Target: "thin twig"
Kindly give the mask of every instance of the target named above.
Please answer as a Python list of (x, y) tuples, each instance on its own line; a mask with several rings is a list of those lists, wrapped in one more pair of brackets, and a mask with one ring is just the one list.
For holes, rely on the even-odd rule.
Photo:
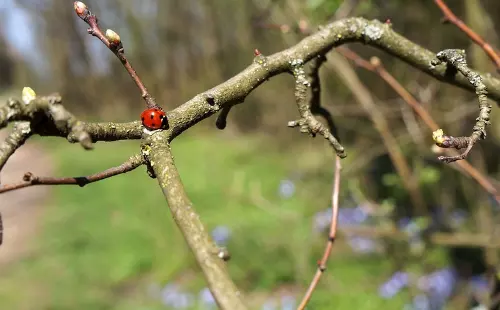
[(420, 190), (418, 182), (393, 133), (386, 117), (376, 104), (373, 97), (368, 89), (359, 78), (356, 72), (349, 62), (338, 53), (331, 53), (328, 58), (328, 66), (335, 71), (341, 80), (352, 92), (356, 100), (367, 113), (374, 125), (375, 129), (379, 134), (393, 164), (403, 184), (409, 195), (416, 214), (425, 214), (427, 209), (427, 205)]
[(131, 157), (121, 165), (107, 169), (98, 173), (87, 176), (79, 177), (64, 177), (60, 178), (52, 177), (42, 177), (36, 176), (29, 172), (24, 175), (22, 182), (0, 186), (0, 194), (3, 193), (28, 187), (40, 185), (77, 185), (82, 187), (88, 184), (109, 178), (117, 175), (129, 172), (144, 164), (145, 161), (142, 155), (138, 154)]
[(443, 13), (445, 17), (445, 21), (450, 22), (460, 29), (462, 31), (475, 43), (482, 48), (485, 52), (495, 64), (498, 70), (500, 70), (500, 57), (498, 53), (496, 53), (492, 46), (485, 41), (484, 39), (471, 29), (460, 19), (456, 16), (442, 0), (435, 0), (436, 5), (440, 8)]
[(86, 5), (79, 1), (74, 1), (74, 7), (76, 14), (90, 26), (88, 33), (96, 37), (107, 46), (106, 47), (115, 54), (127, 71), (139, 89), (142, 97), (145, 101), (148, 108), (160, 108), (156, 103), (155, 98), (153, 98), (140, 78), (126, 57), (121, 39), (117, 33), (112, 30), (108, 29), (105, 35), (99, 27), (96, 15), (92, 14)]
[[(439, 126), (436, 122), (423, 106), (420, 102), (419, 102), (385, 69), (380, 59), (374, 58), (369, 62), (364, 59), (351, 50), (344, 47), (338, 48), (337, 49), (342, 55), (351, 60), (358, 66), (377, 74), (392, 88), (399, 94), (407, 104), (411, 106), (414, 110), (424, 122), (430, 130), (435, 131), (439, 129)], [(470, 176), (482, 187), (495, 198), (500, 205), (500, 194), (494, 185), (482, 174), (468, 162), (466, 160), (454, 162), (460, 167), (459, 171)], [(445, 151), (452, 155), (450, 150), (446, 149)]]
[(339, 202), (340, 182), (340, 172), (341, 168), (340, 159), (337, 155), (335, 162), (335, 166), (334, 181), (332, 192), (332, 215), (328, 240), (327, 244), (325, 248), (324, 253), (321, 259), (318, 263), (318, 267), (316, 272), (305, 295), (297, 309), (302, 310), (306, 307), (308, 303), (311, 298), (314, 291), (317, 286), (322, 275), (326, 269), (326, 265), (329, 258), (331, 254), (336, 236), (337, 230), (337, 222)]

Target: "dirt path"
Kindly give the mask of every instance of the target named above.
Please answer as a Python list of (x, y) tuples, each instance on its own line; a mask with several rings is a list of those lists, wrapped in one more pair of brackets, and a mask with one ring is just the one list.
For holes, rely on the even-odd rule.
[[(31, 242), (37, 231), (39, 220), (42, 215), (43, 209), (43, 205), (49, 196), (50, 187), (33, 187), (3, 194), (0, 195), (0, 211), (2, 215), (3, 223), (3, 243), (0, 247), (0, 269), (7, 263), (19, 259), (29, 249)], [(2, 172), (1, 179), (2, 183), (7, 183), (20, 181), (24, 173), (28, 171), (32, 172), (36, 175), (52, 175), (53, 166), (47, 153), (34, 143), (28, 142), (15, 153), (10, 159)], [(7, 133), (4, 130), (0, 132), (0, 141), (3, 141)]]

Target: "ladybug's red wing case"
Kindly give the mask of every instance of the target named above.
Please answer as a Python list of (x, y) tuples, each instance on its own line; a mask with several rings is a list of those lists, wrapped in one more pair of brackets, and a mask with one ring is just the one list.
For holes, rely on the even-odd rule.
[(166, 114), (164, 111), (157, 108), (151, 108), (143, 111), (141, 115), (141, 119), (143, 126), (150, 130), (155, 130), (163, 128), (166, 123)]

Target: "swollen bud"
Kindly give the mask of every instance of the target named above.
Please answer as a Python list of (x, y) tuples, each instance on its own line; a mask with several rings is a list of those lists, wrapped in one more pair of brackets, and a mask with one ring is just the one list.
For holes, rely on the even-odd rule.
[(75, 1), (74, 4), (74, 9), (76, 13), (81, 19), (85, 19), (90, 13), (87, 6), (82, 2), (78, 1)]
[(110, 29), (107, 29), (105, 34), (107, 39), (108, 39), (110, 44), (116, 46), (117, 46), (121, 43), (121, 39), (119, 35), (117, 33)]
[(25, 104), (29, 104), (30, 102), (36, 98), (36, 94), (34, 90), (32, 88), (28, 87), (24, 87), (22, 91), (22, 100)]
[(437, 145), (441, 145), (445, 140), (444, 133), (442, 129), (439, 129), (433, 132), (433, 139), (436, 143)]

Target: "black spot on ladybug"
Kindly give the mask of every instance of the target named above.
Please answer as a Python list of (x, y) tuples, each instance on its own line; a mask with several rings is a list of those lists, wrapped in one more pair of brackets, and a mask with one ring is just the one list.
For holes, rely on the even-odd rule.
[(151, 127), (154, 128), (156, 128), (156, 124), (155, 123), (151, 123)]
[(143, 117), (141, 117), (141, 121), (144, 122), (145, 118)]
[(151, 119), (154, 119), (154, 113), (151, 113), (150, 116)]

